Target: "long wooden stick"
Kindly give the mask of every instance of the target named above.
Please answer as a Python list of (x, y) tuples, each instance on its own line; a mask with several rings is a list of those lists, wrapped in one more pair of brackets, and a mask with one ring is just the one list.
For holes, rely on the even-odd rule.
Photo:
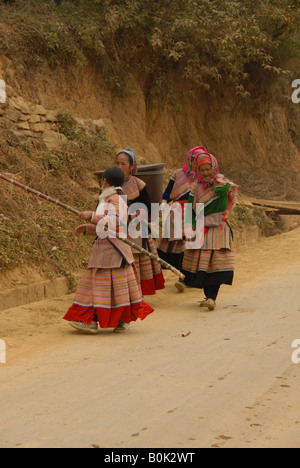
[[(160, 264), (165, 268), (171, 271), (182, 279), (184, 280), (185, 276), (178, 270), (171, 265), (160, 258), (151, 253), (142, 247), (139, 246), (133, 242), (126, 238), (122, 238), (112, 231), (107, 228), (107, 226), (104, 226), (105, 231), (107, 231), (109, 235), (113, 235), (126, 244), (138, 251), (145, 254), (153, 260)], [(57, 205), (75, 214), (79, 215), (80, 211), (60, 201), (42, 193), (16, 181), (15, 180), (1, 174), (0, 173), (0, 178), (24, 190), (41, 198)]]

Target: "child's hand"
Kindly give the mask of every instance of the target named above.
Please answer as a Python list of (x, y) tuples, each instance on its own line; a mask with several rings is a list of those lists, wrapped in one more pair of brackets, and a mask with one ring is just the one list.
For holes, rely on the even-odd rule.
[(84, 211), (80, 213), (78, 214), (80, 215), (78, 215), (80, 219), (85, 220), (83, 221), (91, 220), (93, 213), (92, 211)]
[(75, 232), (77, 236), (79, 236), (85, 232), (86, 232), (87, 228), (87, 225), (79, 225), (81, 226), (76, 227)]

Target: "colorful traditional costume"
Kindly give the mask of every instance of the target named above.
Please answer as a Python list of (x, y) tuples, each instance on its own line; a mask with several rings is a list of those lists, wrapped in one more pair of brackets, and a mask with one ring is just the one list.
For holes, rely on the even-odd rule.
[[(185, 251), (182, 268), (185, 275), (185, 284), (197, 288), (203, 288), (207, 298), (215, 300), (219, 291), (220, 285), (225, 284), (231, 285), (233, 281), (234, 271), (234, 251), (233, 236), (231, 228), (228, 222), (228, 212), (233, 207), (237, 194), (237, 186), (232, 182), (219, 173), (218, 163), (215, 157), (208, 153), (203, 152), (198, 158), (197, 165), (208, 164), (212, 165), (213, 176), (210, 182), (203, 180), (198, 184), (194, 194), (192, 193), (189, 198), (189, 203), (193, 203), (193, 212), (195, 215), (197, 203), (204, 203), (205, 227), (204, 243), (201, 249)], [(195, 224), (195, 218), (192, 223)]]
[[(145, 254), (139, 252), (134, 249), (133, 250), (134, 261), (137, 268), (139, 278), (142, 292), (143, 295), (154, 295), (157, 290), (165, 289), (165, 282), (160, 264), (152, 260)], [(137, 158), (135, 152), (128, 148), (124, 150), (120, 153), (128, 153), (131, 157), (133, 161), (133, 169), (131, 174), (122, 187), (124, 195), (126, 195), (129, 207), (135, 203), (143, 204), (147, 208), (149, 216), (151, 213), (151, 202), (145, 182), (134, 176), (137, 169)], [(142, 223), (143, 238), (139, 237), (131, 240), (135, 243), (147, 250), (156, 256), (158, 256), (154, 241), (149, 233), (148, 220), (140, 222)], [(131, 214), (129, 218), (131, 222), (136, 218), (136, 214)]]
[[(129, 323), (138, 319), (144, 319), (155, 310), (143, 301), (137, 271), (135, 266), (131, 248), (120, 240), (109, 236), (103, 239), (101, 235), (96, 238), (93, 246), (87, 269), (77, 288), (74, 301), (64, 318), (68, 321), (81, 322), (88, 325), (97, 319), (101, 328), (116, 328), (120, 320)], [(113, 187), (104, 190), (100, 198), (100, 203), (110, 203), (115, 209), (112, 213), (108, 212), (106, 219), (113, 216), (117, 223), (117, 233), (121, 206), (122, 214), (127, 213), (126, 203)], [(87, 225), (86, 235), (96, 236), (96, 226), (103, 217), (94, 213), (91, 224)]]
[(178, 208), (179, 204), (182, 211), (182, 237), (176, 237), (174, 226), (174, 209), (170, 211), (169, 217), (167, 219), (162, 238), (158, 247), (158, 256), (180, 270), (182, 266), (182, 262), (186, 244), (184, 233), (184, 210), (189, 198), (191, 189), (196, 190), (196, 187), (200, 180), (197, 172), (192, 169), (192, 165), (193, 159), (203, 150), (207, 151), (202, 147), (196, 147), (191, 149), (187, 155), (185, 166), (175, 172), (171, 178), (162, 198), (166, 203), (172, 203), (172, 208)]

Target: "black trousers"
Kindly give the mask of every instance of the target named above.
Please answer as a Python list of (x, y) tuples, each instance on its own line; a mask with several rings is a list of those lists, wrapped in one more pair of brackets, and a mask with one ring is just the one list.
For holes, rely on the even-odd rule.
[(216, 300), (217, 297), (219, 292), (220, 286), (221, 285), (212, 285), (204, 287), (204, 292), (207, 299), (211, 299)]

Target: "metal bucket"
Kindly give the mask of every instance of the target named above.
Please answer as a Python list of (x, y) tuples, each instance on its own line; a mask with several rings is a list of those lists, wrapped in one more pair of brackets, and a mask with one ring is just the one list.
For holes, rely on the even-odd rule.
[[(138, 166), (136, 176), (142, 180), (147, 184), (147, 187), (152, 203), (161, 203), (162, 201), (163, 190), (164, 176), (164, 171), (165, 163), (160, 163), (156, 164), (142, 165)], [(94, 172), (94, 174), (98, 177), (99, 183), (100, 183), (104, 170)]]

